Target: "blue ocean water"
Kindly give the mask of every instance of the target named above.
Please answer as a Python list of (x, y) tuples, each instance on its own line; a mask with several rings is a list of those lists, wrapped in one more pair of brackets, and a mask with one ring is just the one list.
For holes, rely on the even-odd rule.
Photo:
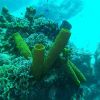
[[(100, 21), (100, 1), (98, 0), (0, 0), (0, 100), (57, 100), (100, 100), (100, 76), (99, 72), (100, 68), (100, 31), (99, 27)], [(67, 44), (62, 52), (58, 52), (57, 59), (53, 61), (52, 67), (53, 65), (54, 69), (51, 69), (44, 78), (38, 81), (33, 81), (34, 77), (30, 73), (30, 68), (34, 62), (34, 58), (30, 56), (30, 53), (34, 51), (32, 46), (41, 43), (45, 46), (45, 54), (43, 55), (48, 55), (49, 50), (52, 46), (56, 37), (60, 31), (60, 28), (62, 24), (62, 20), (63, 21), (67, 20), (67, 28), (69, 28), (71, 35), (68, 46), (68, 47), (72, 48), (66, 53)], [(73, 83), (74, 78), (70, 76), (71, 71), (67, 74), (62, 63), (69, 59), (70, 59), (84, 75), (88, 81), (82, 85), (80, 79), (79, 81), (81, 85), (79, 86)], [(21, 42), (19, 44), (15, 34), (19, 36)], [(6, 7), (3, 14), (2, 11), (2, 7)], [(41, 53), (40, 55), (35, 59), (41, 58)], [(76, 77), (78, 77), (77, 72), (75, 72)], [(68, 53), (71, 51), (70, 58)], [(5, 15), (6, 10), (8, 15)], [(23, 39), (24, 40), (26, 44), (23, 43)], [(53, 58), (55, 58), (56, 52), (55, 54)], [(41, 73), (42, 67), (39, 73)], [(68, 82), (68, 85), (64, 85)], [(60, 45), (58, 49), (62, 46)], [(71, 77), (73, 79), (70, 81)], [(58, 51), (60, 50), (55, 49)], [(68, 77), (68, 79), (65, 78)]]
[[(79, 13), (77, 13), (78, 11), (70, 11), (70, 7), (67, 6), (70, 5), (71, 5), (70, 3), (67, 3), (71, 0), (55, 0), (55, 2), (52, 0), (34, 0), (29, 0), (31, 1), (25, 0), (15, 0), (17, 1), (9, 0), (0, 0), (0, 5), (1, 3), (0, 9), (3, 6), (7, 6), (10, 10), (11, 11), (16, 15), (17, 12), (17, 16), (18, 15), (20, 15), (20, 13), (24, 11), (26, 6), (32, 5), (37, 7), (40, 14), (41, 12), (45, 13), (46, 17), (59, 21), (64, 20), (62, 19), (67, 19), (72, 25), (73, 26), (72, 30), (72, 34), (71, 41), (75, 43), (79, 48), (85, 48), (92, 52), (94, 52), (95, 49), (97, 45), (100, 41), (99, 40), (100, 34), (99, 25), (100, 21), (99, 6), (100, 3), (99, 0), (72, 0), (72, 4), (73, 6), (75, 2), (76, 4), (76, 10), (77, 9), (79, 10)], [(77, 5), (77, 4), (81, 4), (79, 5)], [(59, 18), (56, 17), (58, 16)], [(16, 1), (16, 5), (15, 3)], [(19, 3), (20, 1), (20, 5)], [(65, 9), (64, 7), (65, 5)], [(64, 8), (64, 12), (63, 10)], [(13, 11), (17, 11), (15, 12)], [(75, 14), (73, 13), (75, 12)], [(13, 5), (15, 6), (12, 6)], [(80, 8), (77, 8), (78, 7)], [(48, 10), (50, 11), (47, 11)], [(72, 14), (74, 15), (71, 15)]]
[(95, 50), (97, 46), (100, 41), (99, 36), (100, 38), (100, 34), (99, 25), (100, 21), (99, 17), (100, 19), (100, 14), (98, 13), (100, 8), (99, 3), (100, 5), (100, 1), (98, 0), (83, 0), (84, 4), (84, 8), (82, 12), (80, 14), (76, 16), (69, 20), (71, 21), (73, 25), (73, 29), (72, 30), (73, 32), (72, 41), (76, 41), (74, 42), (78, 45), (76, 46), (83, 48), (81, 47), (88, 49), (92, 52), (94, 52), (94, 50)]

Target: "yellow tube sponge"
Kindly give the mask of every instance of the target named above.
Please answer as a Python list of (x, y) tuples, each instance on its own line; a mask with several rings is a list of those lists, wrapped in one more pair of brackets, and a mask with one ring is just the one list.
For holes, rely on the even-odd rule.
[(74, 83), (78, 86), (80, 86), (80, 82), (78, 78), (71, 65), (69, 61), (67, 61), (66, 67), (65, 67), (67, 72), (72, 79)]
[(45, 65), (47, 70), (50, 68), (55, 61), (58, 56), (64, 48), (68, 41), (71, 34), (69, 30), (68, 29), (64, 29), (62, 28), (58, 34), (53, 45), (49, 51), (45, 60)]
[(19, 33), (18, 32), (13, 34), (13, 38), (16, 44), (16, 47), (23, 56), (27, 59), (29, 59), (27, 58), (31, 56), (31, 52), (28, 46)]
[(44, 68), (44, 65), (43, 67), (44, 63), (44, 58), (45, 46), (42, 44), (36, 44), (33, 49), (32, 51), (32, 55), (33, 61), (31, 68), (32, 73), (36, 79), (39, 79), (43, 73), (44, 71), (43, 72)]
[(72, 68), (76, 74), (78, 78), (80, 81), (81, 82), (85, 82), (86, 80), (85, 76), (83, 74), (75, 65), (76, 64), (73, 64), (69, 59), (68, 61), (70, 64)]

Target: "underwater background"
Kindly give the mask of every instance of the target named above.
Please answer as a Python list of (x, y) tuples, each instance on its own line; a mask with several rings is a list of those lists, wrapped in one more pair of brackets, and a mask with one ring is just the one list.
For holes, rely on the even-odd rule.
[(100, 1), (98, 0), (39, 0), (0, 0), (0, 100), (100, 100), (100, 32), (99, 28), (100, 20), (100, 16), (99, 12), (100, 6)]

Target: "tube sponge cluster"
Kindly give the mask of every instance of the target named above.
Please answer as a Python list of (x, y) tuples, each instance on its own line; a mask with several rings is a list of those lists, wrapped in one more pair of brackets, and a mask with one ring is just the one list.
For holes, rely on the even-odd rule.
[[(44, 57), (44, 46), (40, 44), (34, 46), (33, 53), (33, 63), (31, 68), (32, 70), (33, 75), (35, 76), (39, 75), (37, 76), (41, 75), (41, 76), (47, 72), (49, 71), (49, 70), (52, 66), (52, 65), (55, 61), (61, 52), (64, 48), (69, 39), (69, 38), (71, 34), (69, 31), (70, 30), (64, 29), (62, 28), (58, 34), (53, 45), (52, 46), (47, 55), (45, 58), (45, 61), (44, 58), (43, 55)], [(44, 63), (43, 61), (44, 60)]]
[[(17, 49), (18, 49), (23, 56), (27, 59), (29, 58), (27, 57), (32, 57), (33, 60), (32, 63), (31, 69), (30, 69), (35, 79), (39, 79), (50, 70), (53, 66), (51, 66), (55, 63), (56, 59), (60, 56), (59, 55), (63, 50), (66, 44), (67, 44), (71, 34), (69, 30), (67, 29), (62, 28), (59, 32), (54, 42), (54, 44), (53, 44), (48, 52), (47, 56), (45, 58), (45, 46), (42, 44), (35, 44), (33, 49), (32, 52), (30, 50), (28, 46), (23, 39), (19, 33), (14, 33), (13, 36), (14, 39), (16, 44)], [(68, 59), (67, 58), (67, 62), (64, 64), (67, 72), (73, 81), (75, 85), (76, 84), (78, 86), (80, 86), (80, 83), (86, 81), (86, 78), (85, 77), (77, 67)]]
[[(56, 38), (54, 43), (50, 49), (46, 57), (44, 59), (44, 46), (40, 44), (36, 45), (35, 46), (33, 50), (34, 51), (33, 54), (33, 63), (32, 67), (31, 67), (33, 71), (32, 72), (34, 76), (36, 76), (37, 79), (37, 74), (40, 78), (43, 74), (44, 76), (44, 73), (48, 72), (51, 67), (52, 69), (52, 66), (56, 60), (59, 56), (60, 52), (61, 53), (69, 39), (71, 34), (69, 30), (65, 29), (61, 29)], [(75, 84), (78, 86), (80, 86), (81, 83), (86, 81), (86, 78), (85, 77), (79, 69), (68, 59), (67, 60), (66, 64), (64, 64), (67, 72), (68, 74), (71, 78), (71, 79), (74, 83)]]

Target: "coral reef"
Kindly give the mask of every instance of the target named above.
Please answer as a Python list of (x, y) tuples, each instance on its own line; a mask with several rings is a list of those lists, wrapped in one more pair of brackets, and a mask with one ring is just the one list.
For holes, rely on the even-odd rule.
[(33, 33), (26, 38), (25, 40), (28, 45), (30, 48), (31, 50), (35, 44), (41, 44), (45, 45), (45, 49), (47, 50), (50, 46), (52, 43), (53, 42), (49, 40), (47, 36), (44, 35), (44, 33), (38, 32), (40, 33), (36, 32), (38, 33)]
[(0, 53), (0, 66), (2, 66), (4, 64), (9, 64), (11, 61), (11, 56), (8, 54), (4, 53)]
[(69, 55), (69, 60), (70, 58), (72, 62), (82, 71), (85, 76), (87, 80), (86, 84), (83, 86), (82, 87), (83, 90), (82, 95), (84, 98), (84, 100), (99, 100), (100, 96), (100, 87), (99, 89), (100, 85), (100, 81), (98, 80), (100, 80), (99, 67), (100, 69), (99, 64), (100, 60), (96, 59), (99, 57), (100, 52), (100, 48), (98, 47), (100, 47), (99, 43), (97, 48), (95, 52), (95, 53), (92, 54), (91, 52), (87, 51), (86, 51), (83, 49), (79, 49), (74, 46), (76, 45), (70, 44), (72, 52), (70, 56)]
[(1, 15), (4, 17), (2, 18), (6, 20), (4, 21), (12, 22), (13, 20), (13, 16), (9, 13), (9, 9), (8, 11), (7, 7), (3, 7), (1, 13)]
[[(38, 16), (34, 17), (35, 15), (35, 9), (31, 7), (27, 7), (29, 8), (26, 8), (25, 18), (21, 19), (23, 18), (17, 18), (10, 14), (9, 15), (9, 10), (7, 8), (3, 8), (0, 16), (1, 17), (0, 22), (0, 27), (3, 28), (7, 28), (7, 34), (12, 34), (16, 32), (23, 33), (25, 33), (25, 35), (30, 34), (36, 32), (36, 33), (38, 32), (42, 32), (48, 36), (50, 37), (48, 38), (50, 38), (54, 36), (58, 33), (58, 25), (52, 21), (51, 20), (47, 20), (46, 18), (42, 16)], [(7, 9), (7, 12), (3, 11), (6, 9)], [(32, 10), (33, 10), (33, 12), (29, 11)], [(32, 19), (29, 17), (33, 17)]]
[(100, 76), (100, 72), (99, 74), (100, 66), (100, 43), (99, 43), (97, 48), (95, 52), (95, 69), (97, 80)]
[(26, 9), (25, 18), (27, 18), (30, 22), (33, 21), (34, 17), (34, 16), (36, 13), (36, 9), (32, 7), (27, 7)]
[(69, 39), (71, 34), (69, 29), (71, 28), (70, 24), (65, 24), (60, 27), (54, 22), (45, 18), (46, 17), (37, 16), (35, 15), (36, 11), (33, 7), (29, 7), (27, 8), (26, 9), (25, 16), (22, 18), (17, 18), (10, 14), (8, 10), (3, 8), (2, 11), (6, 10), (5, 16), (2, 12), (1, 15), (4, 20), (0, 20), (0, 43), (1, 41), (0, 48), (0, 100), (33, 100), (31, 99), (37, 100), (41, 100), (39, 99), (46, 100), (44, 99), (51, 100), (63, 100), (61, 99), (66, 100), (66, 99), (71, 100), (75, 98), (75, 99), (80, 100), (82, 94), (81, 83), (86, 80), (82, 73), (81, 72), (71, 61), (70, 56), (69, 56), (71, 52), (65, 50)]

